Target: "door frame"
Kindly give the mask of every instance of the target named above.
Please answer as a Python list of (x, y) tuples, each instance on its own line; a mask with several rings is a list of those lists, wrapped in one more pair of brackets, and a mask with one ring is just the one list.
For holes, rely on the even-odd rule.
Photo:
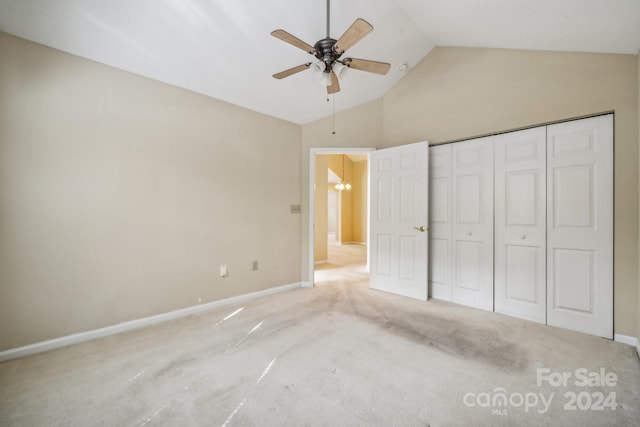
[[(309, 268), (308, 275), (311, 288), (315, 285), (314, 270), (315, 272), (314, 250), (315, 238), (314, 240), (315, 220), (314, 210), (315, 208), (315, 193), (314, 189), (315, 183), (315, 155), (348, 154), (368, 154), (378, 149), (374, 147), (355, 148), (345, 147), (311, 147), (309, 153), (309, 215), (309, 229), (308, 268)], [(369, 233), (369, 211), (367, 211), (367, 236)], [(367, 245), (367, 263), (369, 259), (369, 245)], [(370, 177), (368, 168), (367, 173), (367, 182)], [(369, 200), (369, 192), (366, 199)]]

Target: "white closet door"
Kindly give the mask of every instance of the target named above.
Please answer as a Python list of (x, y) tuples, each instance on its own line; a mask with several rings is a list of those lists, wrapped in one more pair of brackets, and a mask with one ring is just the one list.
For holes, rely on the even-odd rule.
[(493, 311), (493, 205), (493, 137), (486, 137), (453, 144), (453, 207), (452, 296), (454, 302)]
[(613, 115), (607, 115), (548, 126), (547, 131), (547, 147), (548, 247), (547, 251), (548, 277), (547, 324), (609, 338), (613, 338)]
[(379, 150), (370, 154), (370, 179), (371, 183), (370, 204), (370, 288), (398, 294), (426, 301), (428, 296), (428, 246), (427, 237), (428, 215), (428, 158), (429, 150), (427, 141)]
[(496, 136), (494, 145), (495, 149), (495, 311), (501, 313), (542, 323), (546, 323), (546, 127), (540, 127)]
[(452, 295), (451, 280), (452, 214), (452, 144), (430, 147), (429, 154), (429, 269), (430, 297), (437, 299), (451, 301)]

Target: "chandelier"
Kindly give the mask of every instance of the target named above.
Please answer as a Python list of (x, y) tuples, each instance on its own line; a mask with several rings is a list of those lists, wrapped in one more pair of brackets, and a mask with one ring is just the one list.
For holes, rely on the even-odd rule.
[(342, 170), (341, 179), (335, 186), (336, 190), (340, 191), (349, 190), (352, 188), (351, 184), (346, 181), (345, 175), (345, 171), (344, 162), (345, 156), (343, 153), (342, 158)]

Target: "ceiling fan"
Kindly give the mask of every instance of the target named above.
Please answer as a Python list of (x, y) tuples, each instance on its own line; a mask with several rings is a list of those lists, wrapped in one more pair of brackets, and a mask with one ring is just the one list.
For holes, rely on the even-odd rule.
[(327, 93), (332, 94), (340, 91), (339, 77), (349, 68), (384, 75), (390, 70), (390, 64), (381, 62), (346, 57), (341, 58), (345, 51), (354, 45), (374, 29), (366, 20), (358, 18), (337, 41), (330, 37), (330, 0), (327, 1), (326, 37), (319, 40), (312, 46), (281, 29), (273, 31), (271, 35), (292, 45), (316, 57), (318, 61), (306, 63), (272, 75), (279, 80), (310, 68), (317, 73), (321, 73), (321, 83), (327, 87)]

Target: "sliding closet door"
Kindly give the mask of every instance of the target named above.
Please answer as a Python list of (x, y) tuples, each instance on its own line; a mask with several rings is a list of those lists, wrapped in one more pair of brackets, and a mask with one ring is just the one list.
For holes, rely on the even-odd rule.
[(453, 158), (453, 220), (452, 283), (452, 301), (487, 310), (493, 311), (493, 171), (493, 137), (486, 137), (453, 144), (452, 148)]
[(546, 321), (546, 126), (498, 135), (495, 139), (495, 311), (501, 313), (542, 323)]
[(547, 147), (548, 247), (547, 251), (548, 275), (547, 324), (610, 338), (613, 338), (613, 115), (608, 115), (547, 126)]
[(452, 202), (451, 198), (452, 190), (452, 144), (430, 147), (429, 152), (429, 266), (429, 276), (430, 294), (432, 298), (450, 301), (452, 296), (451, 281), (451, 264)]

